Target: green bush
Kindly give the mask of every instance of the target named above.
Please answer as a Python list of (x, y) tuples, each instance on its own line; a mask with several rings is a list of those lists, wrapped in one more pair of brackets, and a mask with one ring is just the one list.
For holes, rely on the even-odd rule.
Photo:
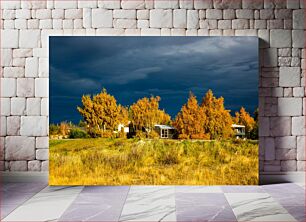
[(69, 138), (73, 138), (71, 139), (78, 138), (89, 138), (89, 135), (85, 131), (78, 128), (74, 128), (70, 130), (69, 134)]

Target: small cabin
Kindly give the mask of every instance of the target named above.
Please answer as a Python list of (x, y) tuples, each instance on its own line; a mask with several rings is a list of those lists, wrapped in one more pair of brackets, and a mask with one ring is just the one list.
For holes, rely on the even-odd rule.
[(172, 139), (174, 137), (176, 130), (174, 127), (166, 125), (155, 125), (154, 127), (155, 131), (159, 134), (160, 138), (165, 139)]
[(234, 131), (235, 135), (235, 136), (237, 139), (242, 138), (246, 137), (245, 136), (245, 126), (243, 125), (232, 124), (232, 126), (231, 126)]

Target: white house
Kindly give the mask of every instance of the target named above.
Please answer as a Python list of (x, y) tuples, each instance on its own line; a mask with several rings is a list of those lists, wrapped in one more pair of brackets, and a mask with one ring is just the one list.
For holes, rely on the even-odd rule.
[(160, 138), (172, 138), (174, 137), (175, 131), (176, 129), (174, 127), (166, 125), (155, 125), (155, 131), (159, 134)]
[(239, 139), (241, 136), (241, 138), (245, 137), (245, 127), (244, 125), (232, 124), (232, 126), (231, 126), (233, 129), (235, 133), (236, 138)]

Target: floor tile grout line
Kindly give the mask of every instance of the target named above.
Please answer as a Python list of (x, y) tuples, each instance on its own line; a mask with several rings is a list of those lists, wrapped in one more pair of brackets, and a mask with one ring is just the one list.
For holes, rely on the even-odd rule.
[(119, 222), (122, 215), (123, 209), (125, 205), (127, 199), (131, 189), (131, 187), (130, 185), (125, 198), (123, 204), (121, 208), (119, 217), (118, 218), (118, 222)]
[(226, 195), (225, 194), (224, 190), (221, 188), (222, 192), (222, 194), (223, 194), (225, 199), (229, 206), (232, 212), (236, 219), (236, 222), (238, 222), (238, 219), (234, 211), (233, 210), (232, 206), (230, 204)]

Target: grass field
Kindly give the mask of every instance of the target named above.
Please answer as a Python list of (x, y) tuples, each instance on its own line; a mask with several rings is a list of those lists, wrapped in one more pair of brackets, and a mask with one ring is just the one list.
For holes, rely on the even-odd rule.
[(98, 138), (100, 139), (50, 140), (50, 170), (49, 181), (51, 185), (227, 185), (231, 184), (248, 185), (253, 185), (258, 184), (258, 141), (190, 141), (166, 140), (106, 139)]

